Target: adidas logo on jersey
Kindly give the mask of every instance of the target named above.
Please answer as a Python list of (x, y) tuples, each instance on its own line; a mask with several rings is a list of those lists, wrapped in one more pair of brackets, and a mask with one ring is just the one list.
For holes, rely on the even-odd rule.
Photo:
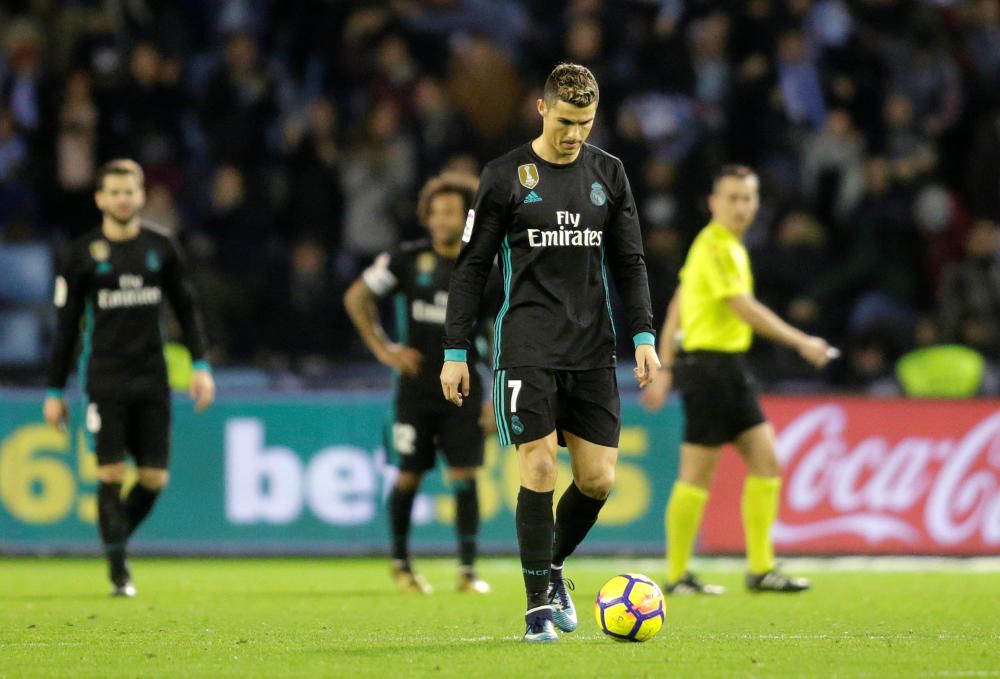
[(523, 203), (525, 204), (542, 202), (542, 199), (536, 192), (532, 191), (524, 198)]

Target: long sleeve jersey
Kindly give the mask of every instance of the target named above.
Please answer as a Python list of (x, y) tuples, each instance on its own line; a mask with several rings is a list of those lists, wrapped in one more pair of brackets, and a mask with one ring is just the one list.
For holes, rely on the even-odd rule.
[(79, 362), (79, 376), (82, 389), (89, 394), (117, 394), (121, 392), (166, 391), (168, 383), (163, 350), (162, 301), (169, 300), (180, 324), (184, 341), (196, 363), (204, 361), (205, 345), (204, 325), (198, 311), (192, 286), (185, 273), (183, 259), (177, 243), (158, 227), (143, 223), (138, 235), (129, 241), (110, 241), (99, 228), (89, 232), (73, 243), (56, 279), (54, 300), (58, 311), (58, 325), (48, 376), (48, 388), (60, 390), (66, 383), (82, 323), (83, 336)]
[(608, 282), (609, 268), (621, 297), (635, 343), (653, 343), (651, 306), (640, 227), (629, 183), (620, 160), (596, 147), (585, 143), (575, 161), (560, 165), (544, 161), (526, 144), (487, 164), (482, 174), (480, 186), (467, 219), (463, 247), (451, 278), (444, 339), (445, 357), (460, 361), (465, 356), (488, 274), (495, 258), (499, 261), (504, 298), (495, 321), (493, 368), (534, 366), (567, 371), (615, 366), (615, 335)]

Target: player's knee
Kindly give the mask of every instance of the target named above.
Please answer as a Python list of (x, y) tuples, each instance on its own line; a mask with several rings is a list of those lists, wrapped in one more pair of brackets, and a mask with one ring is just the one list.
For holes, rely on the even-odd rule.
[(125, 469), (125, 463), (117, 463), (106, 465), (100, 465), (97, 470), (97, 478), (100, 483), (121, 483), (124, 481)]
[(401, 471), (399, 474), (396, 485), (400, 490), (407, 491), (414, 491), (418, 489), (420, 485), (422, 476), (419, 473), (406, 471)]
[(148, 468), (140, 468), (138, 471), (138, 482), (148, 490), (158, 492), (163, 490), (169, 482), (169, 474), (168, 470)]
[(525, 481), (529, 482), (531, 486), (548, 486), (554, 483), (557, 474), (556, 461), (547, 455), (535, 455), (528, 458), (522, 466), (522, 470), (526, 477)]
[(601, 500), (605, 499), (609, 496), (614, 484), (615, 478), (615, 471), (613, 467), (610, 468), (586, 475), (585, 475), (575, 481), (581, 492), (588, 497), (595, 499)]
[(449, 469), (449, 477), (452, 482), (457, 482), (473, 480), (476, 478), (477, 468), (473, 467), (464, 467), (460, 468), (453, 468)]

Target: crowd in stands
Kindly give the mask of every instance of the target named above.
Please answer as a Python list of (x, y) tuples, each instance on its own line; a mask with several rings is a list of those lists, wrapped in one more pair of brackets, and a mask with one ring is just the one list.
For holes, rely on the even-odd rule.
[[(421, 233), (413, 210), (421, 183), (444, 168), (477, 173), (484, 162), (533, 137), (541, 125), (534, 105), (548, 71), (564, 59), (589, 66), (601, 85), (600, 106), (591, 141), (623, 159), (640, 210), (657, 323), (673, 290), (686, 248), (707, 219), (705, 200), (713, 171), (724, 162), (747, 162), (762, 178), (762, 210), (748, 236), (760, 298), (794, 323), (843, 347), (844, 359), (818, 378), (795, 356), (767, 345), (755, 349), (758, 376), (774, 388), (828, 387), (879, 394), (891, 380), (896, 359), (918, 346), (961, 342), (995, 363), (1000, 350), (1000, 0), (745, 0), (397, 0), (373, 3), (348, 0), (130, 0), (0, 0), (0, 259), (14, 247), (44, 247), (56, 261), (69, 241), (98, 223), (92, 197), (95, 169), (105, 160), (126, 155), (140, 161), (147, 173), (147, 218), (175, 231), (186, 247), (205, 310), (217, 363), (321, 373), (366, 356), (341, 308), (341, 293), (378, 252)], [(38, 318), (37, 346), (43, 346), (50, 326), (48, 298), (26, 300), (9, 267), (0, 273), (0, 365), (41, 359), (17, 354), (32, 334), (12, 336), (15, 320)]]

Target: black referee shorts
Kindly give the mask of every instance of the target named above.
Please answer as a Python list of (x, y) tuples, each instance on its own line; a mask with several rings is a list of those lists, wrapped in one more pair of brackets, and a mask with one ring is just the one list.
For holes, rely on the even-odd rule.
[(90, 443), (96, 454), (99, 465), (107, 465), (123, 462), (127, 452), (134, 459), (137, 467), (160, 469), (168, 469), (170, 446), (171, 403), (169, 392), (161, 394), (121, 395), (89, 395), (85, 407), (85, 430), (91, 439)]
[(675, 365), (677, 384), (681, 391), (685, 413), (685, 425), (684, 442), (710, 447), (716, 447), (734, 440), (745, 431), (766, 421), (760, 406), (756, 389), (747, 369), (744, 354), (703, 351), (694, 351), (681, 356)]
[(611, 367), (571, 371), (528, 366), (497, 370), (494, 376), (494, 388), (493, 401), (501, 445), (527, 443), (544, 437), (556, 430), (560, 445), (566, 446), (562, 432), (569, 432), (591, 443), (618, 448), (620, 435), (620, 400), (615, 369)]

